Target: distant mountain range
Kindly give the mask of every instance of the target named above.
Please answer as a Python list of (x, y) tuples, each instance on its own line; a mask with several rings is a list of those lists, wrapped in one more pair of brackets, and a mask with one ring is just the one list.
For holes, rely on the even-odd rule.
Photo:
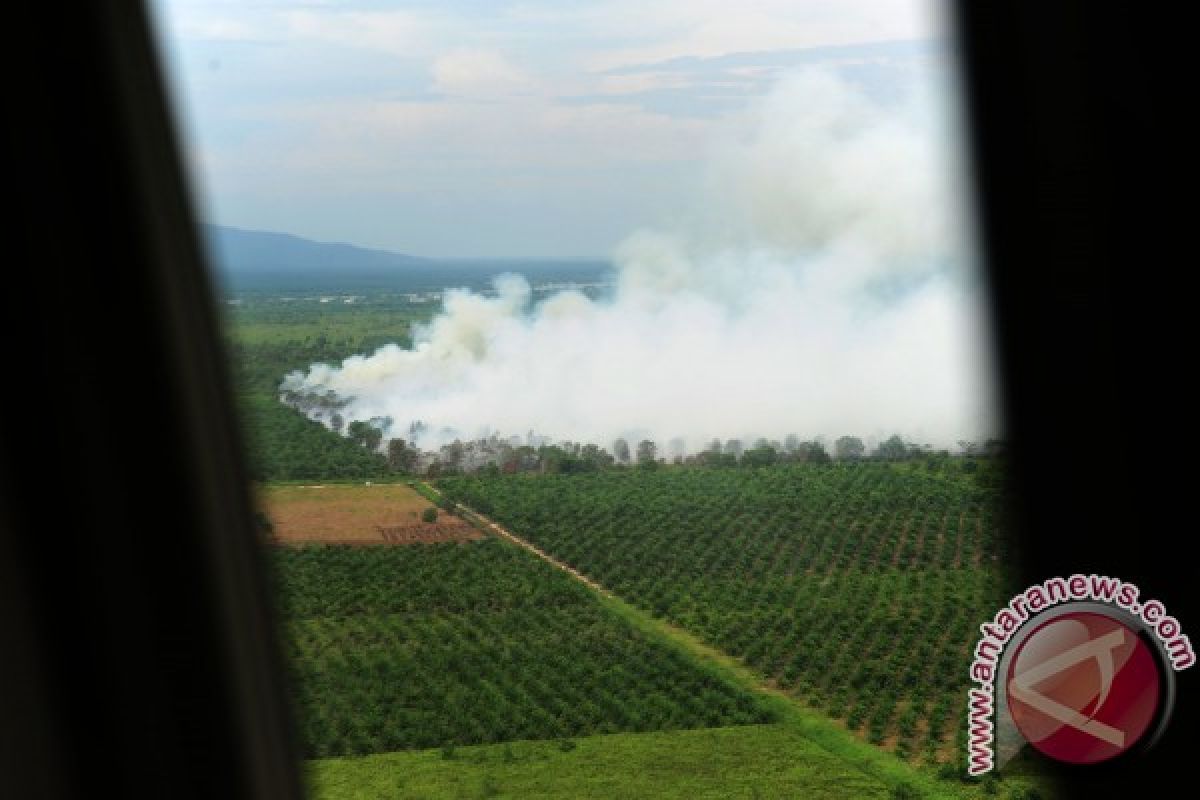
[(386, 251), (363, 248), (348, 244), (319, 242), (288, 234), (247, 230), (203, 223), (202, 230), (210, 255), (219, 270), (227, 276), (235, 278), (270, 274), (335, 273), (350, 274), (384, 273), (432, 266), (435, 261)]
[(288, 234), (248, 230), (202, 223), (202, 233), (213, 267), (217, 285), (224, 291), (255, 290), (300, 291), (352, 291), (378, 289), (405, 292), (436, 291), (447, 287), (490, 288), (493, 277), (515, 271), (538, 283), (573, 282), (593, 283), (611, 280), (611, 263), (601, 259), (465, 259), (425, 258), (340, 243), (323, 243)]

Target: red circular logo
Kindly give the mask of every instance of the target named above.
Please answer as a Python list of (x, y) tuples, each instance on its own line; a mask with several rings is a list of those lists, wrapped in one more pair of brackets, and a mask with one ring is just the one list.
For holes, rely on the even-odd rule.
[(1110, 759), (1134, 747), (1154, 721), (1162, 693), (1156, 657), (1135, 631), (1116, 619), (1102, 613), (1081, 611), (1064, 613), (1038, 626), (1021, 643), (1009, 665), (1006, 686), (1009, 712), (1021, 734), (1042, 753), (1057, 760), (1078, 764), (1092, 764)]

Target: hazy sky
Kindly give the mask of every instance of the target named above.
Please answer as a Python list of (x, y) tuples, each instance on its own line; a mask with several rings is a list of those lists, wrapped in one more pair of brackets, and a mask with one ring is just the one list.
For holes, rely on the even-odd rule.
[(188, 149), (206, 217), (218, 223), (354, 243), (427, 256), (604, 256), (637, 227), (670, 224), (699, 189), (700, 165), (752, 103), (784, 72), (812, 62), (829, 65), (883, 98), (937, 50), (943, 32), (929, 0), (645, 0), (492, 2), (483, 0), (411, 2), (217, 2), (213, 0), (154, 0), (167, 59), (175, 85)]

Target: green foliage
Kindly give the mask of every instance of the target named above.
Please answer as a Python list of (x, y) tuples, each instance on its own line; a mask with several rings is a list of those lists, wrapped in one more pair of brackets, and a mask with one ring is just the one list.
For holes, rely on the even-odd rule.
[(642, 731), (759, 723), (772, 718), (755, 697), (698, 668), (682, 654), (637, 631), (607, 609), (581, 584), (522, 550), (491, 538), (477, 542), (377, 548), (315, 547), (278, 549), (275, 561), (286, 619), (295, 696), (305, 756), (324, 757), (528, 739), (549, 739), (621, 731)]
[(824, 443), (817, 441), (801, 442), (797, 452), (798, 460), (803, 462), (816, 465), (829, 464), (832, 460), (825, 448)]
[(422, 511), (421, 516), (422, 521), (426, 523), (436, 523), (438, 515), (437, 509), (433, 507), (429, 507)]
[[(455, 759), (443, 760), (436, 751), (392, 752), (360, 758), (340, 758), (309, 762), (306, 769), (311, 796), (317, 800), (378, 800), (382, 798), (423, 798), (427, 800), (459, 800), (473, 796), (482, 788), (486, 775), (509, 799), (562, 798), (572, 800), (612, 800), (616, 798), (653, 798), (657, 800), (697, 800), (701, 798), (751, 798), (798, 800), (888, 800), (888, 782), (864, 772), (856, 761), (830, 752), (791, 726), (778, 724), (651, 733), (605, 735), (574, 740), (575, 747), (563, 748), (561, 741), (523, 741), (510, 744), (515, 760), (505, 761), (503, 744), (457, 748)], [(398, 776), (403, 776), (403, 788), (397, 789)]]
[(868, 741), (879, 744), (893, 737), (904, 756), (941, 751), (959, 726), (968, 650), (982, 621), (1002, 603), (1004, 553), (998, 518), (998, 494), (957, 471), (932, 471), (917, 463), (838, 462), (739, 469), (675, 468), (649, 472), (617, 470), (575, 475), (515, 475), (445, 478), (438, 484), (468, 508), (487, 506), (495, 519), (652, 615), (691, 631), (832, 716), (844, 719)]
[(252, 476), (260, 480), (303, 480), (379, 478), (389, 474), (385, 460), (376, 453), (370, 452), (280, 403), (275, 396), (249, 393), (241, 398), (242, 421), (249, 438)]
[(752, 467), (757, 467), (770, 466), (776, 463), (779, 459), (778, 452), (772, 446), (767, 445), (753, 448), (744, 452), (742, 456), (741, 462), (743, 466)]
[[(335, 363), (355, 353), (368, 352), (391, 341), (408, 345), (411, 324), (420, 317), (401, 305), (369, 307), (311, 303), (253, 303), (228, 310), (226, 317), (229, 350), (244, 430), (248, 439), (252, 477), (261, 480), (321, 480), (381, 478), (394, 471), (405, 471), (409, 463), (392, 464), (376, 451), (381, 442), (380, 432), (366, 423), (350, 423), (358, 435), (353, 441), (279, 402), (279, 386), (286, 374), (318, 362)], [(331, 414), (335, 427), (340, 427), (337, 413)]]
[(349, 440), (371, 452), (375, 452), (381, 446), (383, 432), (378, 428), (365, 421), (352, 421), (346, 429), (347, 436)]
[[(514, 452), (511, 462), (514, 469), (520, 467), (521, 455), (531, 455), (528, 466), (541, 472), (554, 474), (584, 472), (591, 471), (610, 466), (614, 463), (613, 457), (596, 445), (581, 446), (574, 443), (565, 443), (561, 445), (543, 445), (532, 454)], [(524, 451), (529, 448), (519, 448)]]
[(389, 468), (398, 472), (411, 473), (416, 466), (419, 454), (417, 449), (410, 447), (403, 438), (394, 438), (388, 441), (387, 452), (387, 460)]

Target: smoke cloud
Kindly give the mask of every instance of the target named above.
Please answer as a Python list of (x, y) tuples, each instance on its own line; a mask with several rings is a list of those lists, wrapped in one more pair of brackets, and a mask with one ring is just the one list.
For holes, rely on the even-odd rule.
[(554, 439), (609, 445), (615, 437), (683, 440), (695, 451), (711, 440), (857, 435), (869, 439), (895, 434), (940, 448), (996, 434), (982, 304), (970, 254), (947, 111), (930, 93), (880, 100), (829, 72), (809, 71), (784, 79), (714, 145), (700, 198), (673, 229), (636, 231), (616, 249), (613, 296), (594, 300), (577, 291), (562, 291), (535, 305), (528, 281), (514, 274), (496, 280), (494, 296), (459, 289), (446, 293), (443, 312), (415, 333), (413, 349), (390, 345), (335, 366), (320, 364), (286, 377), (283, 391), (338, 396), (345, 420), (391, 417), (393, 436), (406, 436), (412, 420), (429, 426), (419, 445), (428, 448), (450, 440), (536, 432)]

